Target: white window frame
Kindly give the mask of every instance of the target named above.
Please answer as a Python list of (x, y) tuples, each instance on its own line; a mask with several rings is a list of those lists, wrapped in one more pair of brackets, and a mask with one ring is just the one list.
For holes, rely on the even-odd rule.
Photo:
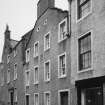
[(14, 58), (17, 54), (17, 49), (14, 49), (13, 54), (14, 52)]
[[(63, 53), (59, 55), (58, 56), (58, 78), (65, 78), (67, 75), (67, 70), (66, 57), (66, 52)], [(60, 62), (60, 57), (62, 56), (65, 55), (65, 75), (60, 74), (61, 70), (60, 72), (61, 68), (60, 70), (60, 64), (59, 66)]]
[[(48, 33), (44, 35), (44, 51), (48, 50), (49, 48), (50, 50), (50, 44), (51, 46), (50, 41), (51, 33), (49, 31)], [(46, 42), (46, 36), (49, 35), (49, 47), (47, 49), (46, 45), (47, 47)]]
[(93, 69), (93, 31), (91, 30), (88, 31), (82, 34), (78, 37), (78, 40), (83, 37), (89, 33), (91, 33), (91, 68), (88, 68), (84, 70), (84, 69), (80, 71), (79, 68), (79, 44), (78, 42), (78, 47), (77, 60), (77, 64), (78, 64), (77, 68), (77, 72), (78, 74), (81, 73), (89, 71), (92, 71)]
[[(39, 66), (37, 65), (38, 66), (34, 66), (34, 84), (38, 84), (39, 82)], [(38, 68), (38, 80), (36, 82), (35, 79), (35, 68)]]
[(8, 53), (7, 58), (7, 65), (10, 61), (10, 55)]
[[(30, 86), (30, 70), (25, 70), (25, 84), (26, 88), (28, 86)], [(26, 82), (26, 73), (29, 72), (29, 83)]]
[[(50, 60), (46, 60), (48, 61), (44, 62), (44, 81), (48, 82), (49, 80), (50, 82), (51, 76), (51, 61)], [(46, 66), (45, 68), (46, 64), (47, 63), (49, 62), (49, 78), (46, 77), (46, 68), (45, 70)]]
[(61, 89), (63, 90), (58, 90), (58, 105), (61, 105), (60, 93), (64, 92), (68, 92), (68, 105), (70, 105), (70, 89)]
[[(36, 41), (34, 44), (34, 57), (37, 57), (39, 54), (39, 41)], [(36, 51), (35, 46), (37, 43), (38, 45), (38, 52), (35, 54)]]
[(14, 65), (14, 80), (18, 79), (17, 78), (17, 68), (15, 68), (15, 64), (16, 66), (17, 64), (16, 62)]
[(81, 21), (87, 17), (92, 13), (92, 0), (90, 1), (91, 3), (90, 12), (89, 12), (82, 17), (78, 19), (78, 8), (77, 10), (78, 6), (78, 0), (76, 0), (76, 23), (80, 22)]
[(39, 105), (39, 93), (34, 93), (34, 105), (36, 105), (35, 102), (35, 95), (38, 95), (38, 105)]
[(46, 91), (45, 93), (44, 91), (44, 105), (48, 105), (46, 103), (46, 94), (49, 94), (50, 100), (50, 105), (51, 105), (51, 92), (50, 91)]
[[(66, 37), (67, 31), (67, 27), (68, 29), (67, 22), (67, 18), (65, 18), (59, 23), (58, 28), (58, 43), (62, 42), (63, 40), (67, 39), (67, 35)], [(61, 39), (60, 36), (61, 36), (60, 33), (60, 29), (61, 23), (62, 25), (65, 21), (66, 32), (65, 30), (65, 38)]]
[[(29, 47), (26, 51), (26, 62), (27, 64), (30, 60), (30, 49)], [(27, 51), (29, 51), (29, 58), (27, 55)]]
[(10, 81), (10, 69), (7, 69), (7, 83), (11, 82)]
[(30, 94), (25, 94), (25, 105), (26, 105), (26, 96), (29, 96), (29, 105), (30, 105)]

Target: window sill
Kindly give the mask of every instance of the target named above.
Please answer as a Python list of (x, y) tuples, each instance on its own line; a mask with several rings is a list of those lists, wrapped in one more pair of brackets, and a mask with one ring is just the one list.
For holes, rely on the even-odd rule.
[(26, 64), (30, 63), (28, 62), (30, 61), (26, 61)]
[(14, 81), (18, 80), (16, 79), (18, 78), (14, 78)]
[(35, 55), (32, 57), (36, 58), (40, 55)]
[(93, 71), (93, 68), (88, 68), (86, 69), (82, 69), (80, 72), (78, 69), (77, 73), (81, 73), (91, 71)]
[(34, 85), (38, 85), (39, 83), (40, 82), (35, 82)]
[(51, 47), (44, 49), (45, 52), (51, 49), (49, 48)]
[(9, 84), (11, 82), (9, 81), (6, 83)]
[(46, 80), (43, 80), (46, 82), (50, 82), (50, 79)]
[(30, 86), (28, 85), (27, 83), (26, 88)]
[(62, 76), (57, 77), (60, 79), (66, 78), (66, 75), (62, 75)]
[(76, 20), (76, 23), (78, 23), (87, 17), (92, 14), (92, 11), (91, 11), (79, 19)]
[(58, 43), (61, 43), (67, 39), (67, 37), (66, 37), (63, 39), (58, 41)]

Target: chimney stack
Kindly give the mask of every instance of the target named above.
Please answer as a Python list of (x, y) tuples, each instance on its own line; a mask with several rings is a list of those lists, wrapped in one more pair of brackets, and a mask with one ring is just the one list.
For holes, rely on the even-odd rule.
[(37, 5), (37, 18), (38, 18), (49, 8), (53, 8), (55, 3), (55, 0), (39, 0), (38, 4)]

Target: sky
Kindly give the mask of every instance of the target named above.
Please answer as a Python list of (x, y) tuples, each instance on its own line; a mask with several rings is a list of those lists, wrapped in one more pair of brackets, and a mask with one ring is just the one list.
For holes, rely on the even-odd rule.
[[(11, 38), (16, 40), (20, 40), (23, 35), (33, 28), (36, 21), (37, 15), (37, 4), (38, 0), (0, 0), (0, 50), (1, 48), (0, 53), (0, 62), (1, 60), (2, 52), (4, 41), (4, 33), (6, 26), (7, 23), (9, 26), (9, 28), (11, 32)], [(69, 0), (55, 0), (55, 6), (64, 10), (68, 10), (68, 3), (67, 1)]]

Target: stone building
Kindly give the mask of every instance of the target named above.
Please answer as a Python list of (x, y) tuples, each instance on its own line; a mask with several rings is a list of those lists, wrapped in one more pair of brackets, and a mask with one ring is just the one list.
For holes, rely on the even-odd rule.
[(35, 24), (34, 28), (24, 35), (20, 41), (15, 41), (10, 38), (10, 33), (8, 25), (5, 32), (5, 40), (2, 58), (2, 62), (0, 65), (0, 74), (1, 78), (0, 83), (0, 104), (8, 104), (33, 105), (105, 105), (105, 97), (104, 99), (105, 94), (104, 89), (105, 91), (105, 68), (104, 64), (105, 60), (105, 30), (104, 32), (105, 24), (105, 13), (104, 8), (105, 10), (105, 4), (104, 0), (68, 0), (69, 4), (69, 12), (59, 9), (54, 6), (54, 0), (39, 0), (37, 7), (37, 20)]
[(22, 105), (26, 104), (24, 103), (25, 101), (23, 100), (25, 100), (24, 96), (25, 96), (24, 86), (23, 73), (24, 75), (23, 70), (23, 56), (22, 49), (23, 43), (22, 45), (22, 40), (18, 41), (14, 40), (10, 38), (10, 31), (8, 25), (7, 25), (4, 35), (4, 46), (2, 56), (2, 65), (0, 67), (0, 79), (1, 77), (0, 86), (0, 98), (1, 104), (8, 105), (6, 104), (11, 105), (15, 105), (19, 104)]
[(68, 0), (69, 2), (69, 18), (71, 23), (69, 24), (71, 27), (70, 26), (71, 40), (71, 84), (72, 86), (70, 91), (71, 95), (71, 105), (104, 105), (105, 103), (105, 97), (104, 99), (105, 93), (105, 65), (104, 67), (105, 59), (105, 30), (104, 32), (105, 24), (105, 10), (104, 12), (105, 6), (105, 1), (103, 0)]
[(71, 67), (70, 63), (71, 59), (70, 58), (70, 39), (68, 23), (69, 21), (68, 16), (68, 12), (62, 10), (55, 7), (55, 1), (53, 0), (39, 0), (39, 1), (37, 5), (37, 20), (33, 29), (28, 32), (24, 35), (20, 41), (16, 41), (11, 39), (10, 37), (10, 33), (8, 25), (6, 28), (5, 35), (5, 39), (2, 57), (2, 64), (0, 71), (1, 78), (0, 85), (1, 83), (0, 90), (0, 100), (3, 104), (16, 105), (14, 104), (25, 105), (32, 105), (30, 104), (39, 105), (44, 105), (56, 104), (63, 105), (65, 104), (70, 105), (70, 85), (71, 87), (70, 80)]
[(25, 49), (26, 53), (25, 61), (24, 65), (25, 89), (26, 101), (26, 105), (66, 105), (70, 105), (70, 75), (71, 71), (70, 62), (70, 38), (68, 32), (68, 12), (54, 7), (54, 0), (39, 0), (39, 1), (37, 5), (37, 20), (35, 25), (31, 36), (28, 43), (27, 44)]

